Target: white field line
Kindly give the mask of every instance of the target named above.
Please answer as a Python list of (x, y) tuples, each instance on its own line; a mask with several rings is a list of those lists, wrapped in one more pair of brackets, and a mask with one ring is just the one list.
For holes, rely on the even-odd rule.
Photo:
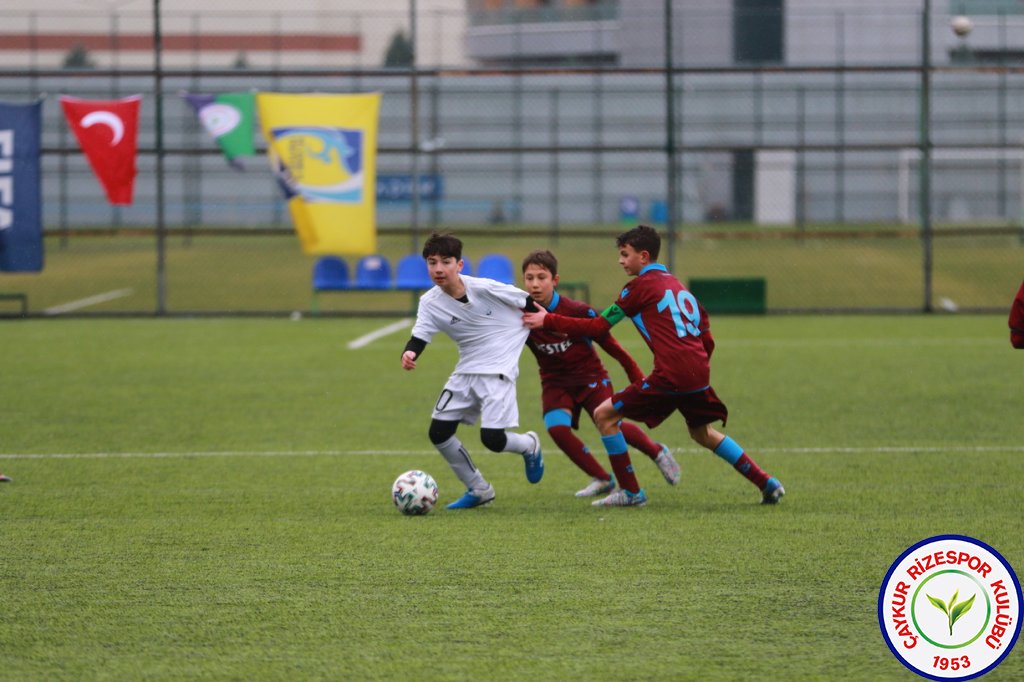
[(0, 453), (0, 459), (36, 460), (41, 459), (168, 459), (254, 457), (314, 457), (325, 456), (329, 457), (352, 456), (400, 456), (436, 454), (436, 450), (423, 450), (398, 451), (357, 450), (347, 451), (219, 451), (181, 452), (157, 452), (153, 453), (135, 452), (56, 453)]
[(128, 296), (133, 293), (133, 289), (127, 288), (111, 291), (80, 299), (59, 305), (44, 309), (43, 313), (47, 315), (57, 315), (90, 306)]
[(348, 349), (358, 349), (366, 346), (374, 341), (411, 326), (415, 322), (411, 319), (402, 319), (356, 339), (347, 344)]
[[(438, 451), (431, 449), (416, 450), (320, 450), (298, 451), (210, 451), (158, 452), (154, 453), (136, 452), (52, 453), (0, 453), (0, 459), (14, 460), (69, 459), (174, 459), (236, 457), (336, 457), (361, 456), (409, 456), (436, 455)], [(967, 453), (1006, 452), (1024, 452), (1024, 446), (989, 446), (949, 445), (948, 446), (854, 447), (759, 448), (755, 453), (799, 454), (895, 454), (960, 452)], [(702, 454), (708, 452), (700, 448), (674, 448), (675, 453)]]

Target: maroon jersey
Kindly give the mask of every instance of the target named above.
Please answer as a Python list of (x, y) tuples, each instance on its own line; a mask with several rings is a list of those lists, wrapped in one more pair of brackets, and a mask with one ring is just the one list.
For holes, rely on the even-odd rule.
[[(706, 312), (696, 299), (663, 265), (655, 263), (648, 266), (622, 290), (615, 304), (625, 316), (631, 319), (652, 351), (654, 368), (647, 380), (653, 387), (673, 392), (685, 393), (702, 390), (710, 385), (710, 355), (714, 347)], [(608, 319), (613, 324), (619, 320)], [(603, 315), (610, 316), (607, 310)]]
[[(608, 378), (607, 372), (593, 346), (592, 339), (587, 336), (575, 336), (560, 332), (543, 329), (530, 331), (527, 344), (537, 359), (542, 385), (560, 387), (575, 387), (596, 383)], [(597, 314), (589, 305), (563, 296), (556, 291), (547, 310), (564, 316), (578, 318), (596, 318)], [(594, 339), (621, 364), (632, 379), (641, 375), (639, 368), (625, 350), (606, 331)]]

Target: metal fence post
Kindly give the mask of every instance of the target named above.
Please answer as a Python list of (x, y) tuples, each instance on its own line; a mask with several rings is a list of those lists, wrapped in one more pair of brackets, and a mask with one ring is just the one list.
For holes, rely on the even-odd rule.
[(162, 75), (162, 43), (160, 17), (160, 0), (153, 0), (154, 38), (153, 42), (154, 56), (155, 124), (156, 158), (156, 225), (157, 247), (156, 282), (157, 296), (157, 314), (162, 315), (167, 312), (166, 299), (166, 232), (164, 206), (164, 168)]
[(667, 243), (667, 266), (670, 272), (675, 270), (675, 247), (676, 237), (675, 230), (677, 173), (676, 172), (675, 109), (674, 80), (673, 68), (674, 60), (673, 49), (672, 0), (664, 0), (664, 20), (666, 99), (666, 147), (667, 175), (666, 218), (668, 238)]
[(556, 86), (550, 93), (551, 123), (550, 131), (552, 152), (551, 157), (551, 190), (552, 214), (551, 236), (555, 244), (558, 244), (560, 225), (559, 197), (560, 191), (560, 169), (558, 148), (559, 140), (559, 90)]
[(931, 58), (930, 23), (931, 17), (930, 0), (923, 0), (923, 8), (921, 22), (921, 52), (920, 117), (920, 151), (921, 159), (919, 171), (921, 234), (923, 252), (924, 312), (932, 312), (933, 241), (931, 211), (931, 157), (932, 145), (930, 129), (931, 69)]
[(416, 0), (410, 0), (409, 8), (410, 34), (409, 44), (410, 50), (410, 127), (412, 160), (411, 169), (412, 178), (411, 205), (411, 230), (412, 236), (411, 253), (416, 253), (419, 248), (419, 224), (420, 202), (419, 171), (420, 157), (418, 94), (418, 82)]

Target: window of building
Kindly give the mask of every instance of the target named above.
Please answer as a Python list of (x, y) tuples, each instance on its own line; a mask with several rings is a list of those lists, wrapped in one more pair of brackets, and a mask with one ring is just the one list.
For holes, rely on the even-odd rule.
[(783, 61), (784, 32), (784, 17), (783, 0), (733, 0), (733, 45), (734, 61), (738, 63), (779, 63)]

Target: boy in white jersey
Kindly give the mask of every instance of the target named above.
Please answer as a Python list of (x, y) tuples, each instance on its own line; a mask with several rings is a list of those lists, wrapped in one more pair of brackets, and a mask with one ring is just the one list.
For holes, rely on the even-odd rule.
[(422, 253), (435, 286), (421, 296), (415, 324), (401, 359), (403, 370), (414, 370), (419, 356), (436, 333), (443, 332), (454, 340), (459, 350), (459, 360), (433, 407), (429, 438), (467, 489), (464, 495), (446, 507), (450, 509), (466, 509), (488, 504), (495, 498), (495, 491), (473, 463), (467, 451), (455, 434), (459, 423), (473, 424), (481, 418), (481, 441), (490, 451), (519, 453), (524, 457), (526, 476), (530, 483), (539, 483), (544, 471), (540, 439), (533, 431), (522, 434), (505, 430), (519, 426), (516, 388), (519, 358), (529, 331), (522, 324), (522, 309), (536, 309), (529, 294), (515, 287), (489, 279), (462, 275), (462, 242), (452, 235), (435, 233), (426, 241)]

